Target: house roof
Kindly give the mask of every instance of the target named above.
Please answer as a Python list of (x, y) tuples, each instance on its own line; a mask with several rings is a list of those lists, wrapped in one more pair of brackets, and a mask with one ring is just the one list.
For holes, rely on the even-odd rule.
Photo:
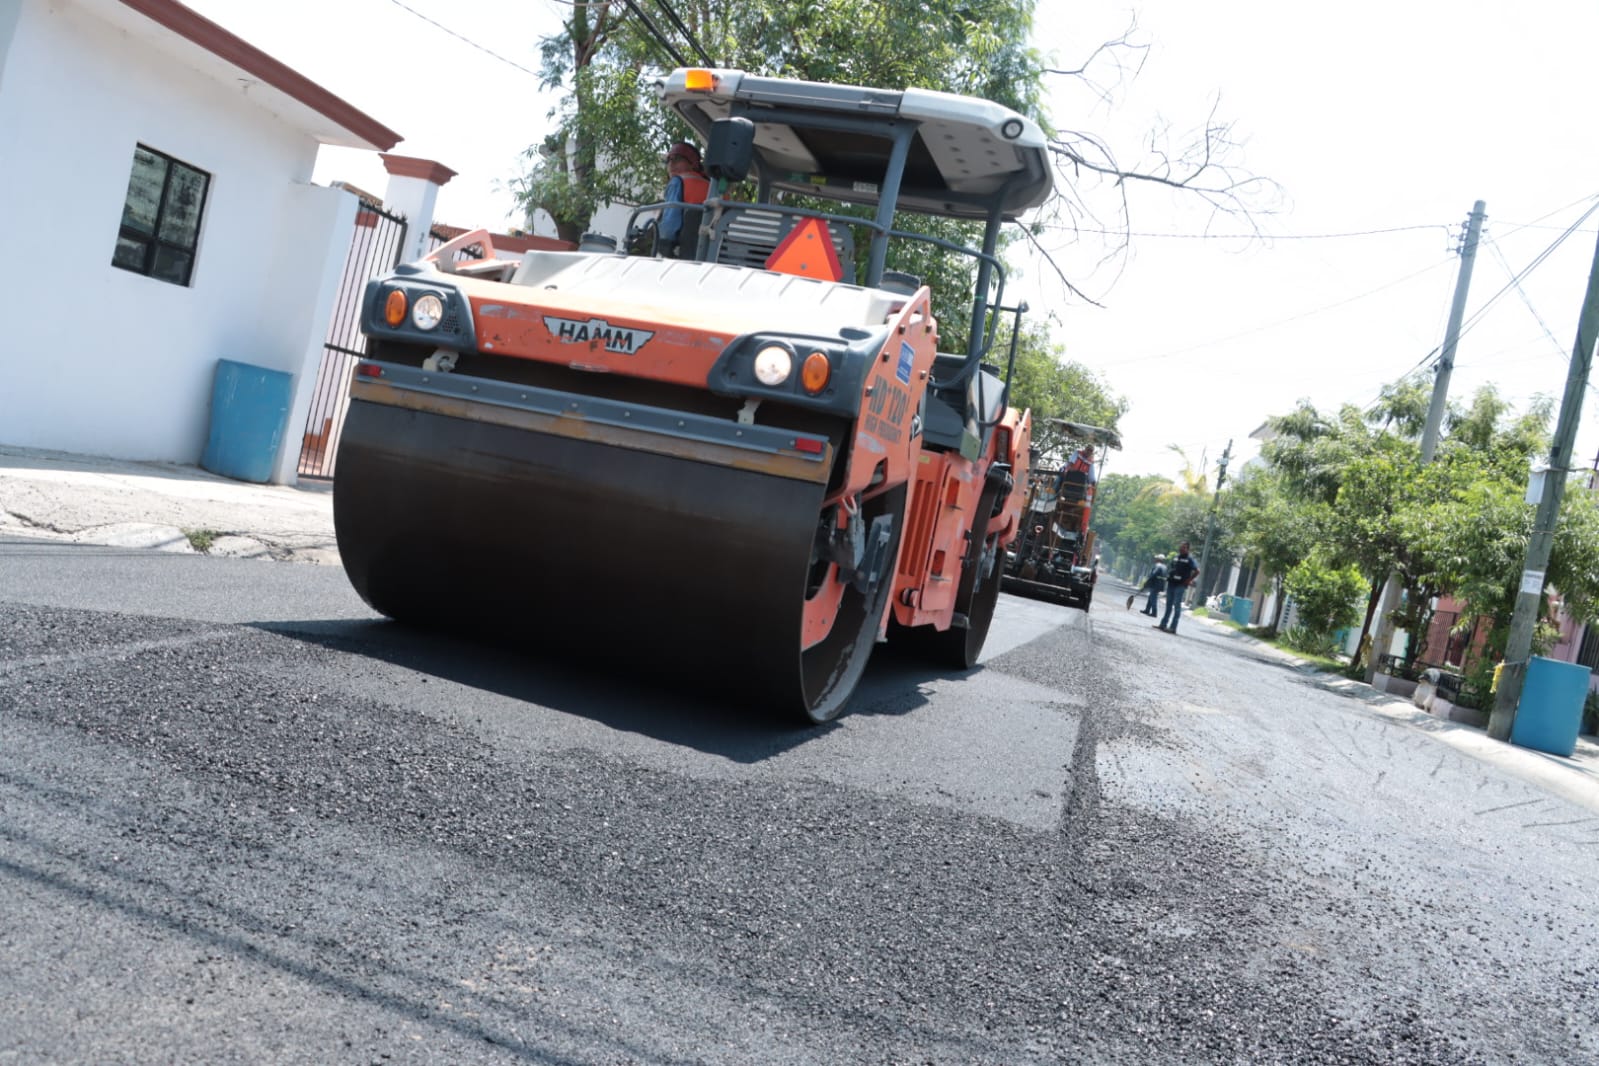
[(175, 0), (82, 0), (84, 6), (131, 35), (229, 86), (235, 85), (254, 102), (312, 136), (321, 143), (386, 152), (401, 140), (400, 135), (286, 65)]

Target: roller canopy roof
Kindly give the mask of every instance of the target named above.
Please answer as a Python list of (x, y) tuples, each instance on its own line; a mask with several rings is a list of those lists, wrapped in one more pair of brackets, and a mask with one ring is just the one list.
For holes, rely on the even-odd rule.
[(1058, 418), (1049, 418), (1049, 423), (1063, 430), (1072, 438), (1086, 443), (1109, 447), (1118, 450), (1122, 449), (1122, 442), (1118, 432), (1112, 429), (1102, 428)]
[(713, 70), (714, 89), (694, 92), (685, 88), (686, 69), (677, 69), (662, 83), (661, 98), (706, 140), (713, 121), (738, 114), (754, 121), (756, 166), (774, 188), (855, 203), (876, 204), (889, 157), (893, 127), (908, 121), (915, 129), (897, 203), (898, 209), (942, 216), (983, 219), (997, 199), (1003, 218), (1012, 219), (1045, 201), (1054, 190), (1046, 137), (1037, 123), (1004, 106), (986, 100), (922, 89), (888, 90), (761, 77), (734, 70)]

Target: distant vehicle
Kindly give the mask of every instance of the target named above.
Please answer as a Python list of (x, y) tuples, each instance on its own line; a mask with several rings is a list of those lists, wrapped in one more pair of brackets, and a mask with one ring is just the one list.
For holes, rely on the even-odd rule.
[[(1122, 447), (1117, 431), (1061, 420), (1051, 421), (1067, 432), (1071, 458), (1066, 464), (1050, 465), (1035, 462), (1028, 473), (1027, 496), (1020, 534), (1007, 553), (1003, 582), (1004, 590), (1033, 598), (1050, 600), (1088, 611), (1097, 581), (1099, 558), (1091, 525), (1093, 496), (1107, 449)], [(1080, 458), (1088, 445), (1097, 451), (1092, 461), (1084, 463)]]

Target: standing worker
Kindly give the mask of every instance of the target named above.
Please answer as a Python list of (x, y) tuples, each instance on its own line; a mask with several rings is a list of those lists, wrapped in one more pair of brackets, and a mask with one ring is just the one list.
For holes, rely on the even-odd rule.
[(1153, 617), (1159, 613), (1157, 607), (1161, 593), (1165, 590), (1166, 586), (1168, 573), (1165, 554), (1156, 554), (1153, 567), (1146, 581), (1145, 587), (1149, 593), (1147, 604), (1141, 613)]
[(1169, 566), (1166, 583), (1166, 606), (1161, 622), (1155, 627), (1172, 634), (1176, 633), (1182, 607), (1182, 601), (1188, 588), (1198, 575), (1198, 567), (1189, 555), (1190, 543), (1183, 541), (1176, 556)]

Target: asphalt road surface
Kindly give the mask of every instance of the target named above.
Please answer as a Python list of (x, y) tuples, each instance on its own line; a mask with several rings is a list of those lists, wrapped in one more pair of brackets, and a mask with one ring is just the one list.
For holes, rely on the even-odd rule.
[(1598, 813), (1443, 744), (1252, 642), (1189, 618), (1169, 637), (1105, 588), (1089, 613), (1004, 596), (986, 662), (968, 674), (948, 674), (880, 650), (851, 714), (824, 729), (799, 730), (630, 675), (628, 625), (585, 666), (399, 627), (372, 617), (335, 569), (0, 540), (0, 1062), (1008, 1063), (1599, 1063)]

